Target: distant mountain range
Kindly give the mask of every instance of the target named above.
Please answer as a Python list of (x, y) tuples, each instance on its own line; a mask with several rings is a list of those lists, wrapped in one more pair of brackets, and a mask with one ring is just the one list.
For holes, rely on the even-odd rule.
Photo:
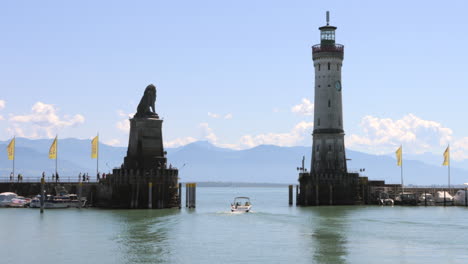
[[(200, 141), (180, 147), (167, 149), (169, 163), (179, 168), (181, 181), (209, 182), (286, 183), (297, 184), (297, 167), (301, 166), (302, 157), (305, 156), (306, 168), (310, 170), (310, 155), (311, 147), (282, 147), (270, 145), (262, 145), (246, 150), (235, 150), (217, 147), (205, 141)], [(22, 138), (16, 138), (16, 173), (22, 173), (25, 177), (34, 176), (39, 177), (44, 170), (48, 176), (55, 171), (55, 161), (48, 159), (48, 151), (52, 140), (48, 139), (33, 140)], [(58, 169), (61, 177), (76, 177), (81, 172), (87, 172), (91, 175), (95, 174), (97, 161), (90, 158), (90, 152), (91, 140), (69, 139), (59, 139), (58, 152)], [(361, 173), (373, 180), (384, 180), (388, 183), (400, 183), (400, 167), (396, 166), (395, 158), (391, 155), (372, 155), (347, 149), (348, 171), (366, 170)], [(411, 160), (404, 160), (404, 184), (423, 185), (447, 185), (447, 167), (441, 166), (440, 157), (430, 154), (411, 156)], [(126, 153), (126, 147), (114, 147), (100, 143), (100, 159), (99, 164), (101, 172), (109, 172), (114, 167), (120, 166)], [(451, 170), (451, 184), (461, 184), (468, 181), (468, 165), (464, 162), (453, 163)], [(6, 157), (6, 147), (8, 142), (0, 140), (0, 177), (8, 177), (12, 164)], [(418, 159), (428, 160), (427, 164)]]

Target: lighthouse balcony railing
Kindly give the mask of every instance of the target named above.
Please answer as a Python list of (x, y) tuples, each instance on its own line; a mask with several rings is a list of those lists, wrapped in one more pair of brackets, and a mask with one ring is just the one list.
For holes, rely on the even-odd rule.
[(319, 44), (312, 46), (312, 49), (313, 53), (328, 52), (344, 52), (344, 45), (340, 44), (328, 45), (324, 45)]

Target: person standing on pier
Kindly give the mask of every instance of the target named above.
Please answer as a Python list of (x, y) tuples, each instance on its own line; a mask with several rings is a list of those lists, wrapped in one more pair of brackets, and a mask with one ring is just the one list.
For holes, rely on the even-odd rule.
[(55, 180), (56, 178), (56, 183), (60, 182), (59, 181), (59, 175), (57, 171), (56, 175)]
[(52, 173), (52, 182), (55, 181), (55, 175), (56, 174)]
[(14, 178), (14, 175), (12, 171), (10, 174), (10, 182), (13, 182)]
[(78, 176), (78, 182), (81, 182), (82, 176), (81, 171)]

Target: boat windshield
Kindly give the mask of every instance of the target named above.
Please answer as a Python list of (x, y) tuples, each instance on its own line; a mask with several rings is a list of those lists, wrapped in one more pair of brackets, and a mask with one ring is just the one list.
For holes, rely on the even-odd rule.
[(245, 206), (249, 206), (250, 204), (250, 199), (247, 197), (236, 197), (233, 204), (237, 206), (243, 205)]

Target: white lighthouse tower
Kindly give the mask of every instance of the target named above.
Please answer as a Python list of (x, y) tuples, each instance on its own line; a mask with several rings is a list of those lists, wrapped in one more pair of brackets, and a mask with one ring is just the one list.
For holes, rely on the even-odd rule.
[(320, 44), (312, 46), (312, 54), (315, 72), (315, 91), (313, 145), (312, 156), (311, 172), (319, 177), (332, 178), (327, 176), (333, 173), (335, 179), (342, 177), (347, 173), (345, 149), (344, 144), (343, 116), (342, 101), (342, 88), (341, 73), (344, 51), (344, 46), (340, 44), (335, 44), (335, 32), (337, 28), (329, 25), (329, 12), (327, 12), (327, 25), (319, 28), (320, 32), (321, 40)]
[(315, 73), (315, 82), (314, 123), (311, 168), (310, 172), (303, 172), (299, 174), (300, 190), (298, 205), (309, 205), (354, 204), (356, 199), (356, 190), (359, 174), (347, 172), (346, 158), (344, 142), (341, 71), (344, 53), (344, 46), (335, 42), (335, 35), (336, 27), (329, 25), (329, 12), (327, 12), (327, 24), (319, 28), (320, 32), (320, 44), (312, 46), (312, 56)]

